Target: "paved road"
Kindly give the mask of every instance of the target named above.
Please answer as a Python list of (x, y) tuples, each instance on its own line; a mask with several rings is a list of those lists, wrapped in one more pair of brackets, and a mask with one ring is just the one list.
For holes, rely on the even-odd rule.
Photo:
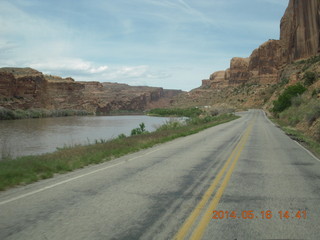
[(241, 113), (242, 118), (226, 124), (220, 125), (197, 134), (183, 138), (108, 162), (26, 186), (0, 193), (0, 239), (161, 239), (320, 239), (320, 162), (268, 121), (262, 111), (253, 110)]

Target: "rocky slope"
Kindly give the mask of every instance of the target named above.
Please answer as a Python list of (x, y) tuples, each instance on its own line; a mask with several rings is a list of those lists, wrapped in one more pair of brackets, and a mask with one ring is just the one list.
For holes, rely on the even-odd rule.
[(280, 24), (280, 40), (269, 40), (254, 50), (248, 58), (232, 58), (230, 62), (230, 68), (224, 71), (219, 71), (212, 74), (209, 79), (202, 80), (201, 87), (193, 90), (179, 99), (174, 100), (176, 106), (186, 103), (191, 106), (208, 105), (223, 103), (227, 103), (236, 108), (261, 107), (266, 103), (271, 96), (272, 91), (275, 89), (275, 85), (286, 79), (292, 82), (299, 80), (299, 71), (288, 71), (288, 65), (293, 63), (298, 60), (309, 58), (320, 54), (320, 37), (319, 33), (320, 25), (320, 0), (290, 0)]
[(182, 92), (178, 90), (165, 90), (161, 88), (149, 87), (132, 87), (125, 84), (90, 82), (78, 82), (71, 78), (62, 78), (57, 76), (45, 75), (38, 71), (30, 68), (0, 68), (0, 107), (4, 107), (10, 109), (22, 109), (39, 108), (52, 110), (57, 109), (64, 109), (85, 110), (89, 112), (106, 114), (112, 111), (142, 111), (151, 107), (164, 107), (169, 105), (172, 97)]

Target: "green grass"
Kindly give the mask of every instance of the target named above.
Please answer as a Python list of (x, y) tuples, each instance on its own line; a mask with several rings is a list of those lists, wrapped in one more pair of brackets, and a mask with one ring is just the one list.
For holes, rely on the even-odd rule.
[(127, 137), (121, 134), (118, 138), (106, 142), (101, 141), (91, 145), (70, 147), (61, 149), (55, 152), (36, 156), (29, 156), (19, 157), (15, 159), (8, 159), (0, 161), (0, 190), (4, 190), (17, 185), (28, 184), (43, 179), (50, 178), (57, 173), (64, 173), (87, 166), (91, 164), (98, 164), (131, 153), (144, 149), (149, 148), (157, 144), (163, 143), (177, 138), (193, 134), (213, 126), (227, 122), (239, 118), (231, 114), (225, 114), (208, 119), (204, 120), (192, 121), (186, 124), (180, 124), (166, 123), (171, 125), (167, 127), (162, 127), (155, 132)]
[(149, 111), (148, 110), (148, 115), (155, 116), (161, 116), (165, 117), (176, 116), (193, 117), (196, 117), (202, 114), (203, 112), (201, 109), (197, 108), (171, 108), (173, 109), (165, 108), (156, 108), (158, 109), (153, 109)]

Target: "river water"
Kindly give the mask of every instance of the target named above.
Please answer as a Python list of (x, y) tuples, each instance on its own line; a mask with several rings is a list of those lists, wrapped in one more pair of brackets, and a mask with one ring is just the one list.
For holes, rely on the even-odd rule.
[(25, 155), (32, 155), (45, 153), (55, 151), (58, 147), (71, 146), (78, 144), (87, 144), (94, 143), (95, 140), (115, 138), (120, 134), (130, 135), (132, 129), (137, 128), (140, 123), (145, 123), (147, 131), (152, 131), (169, 120), (169, 118), (142, 116), (82, 116), (54, 118), (31, 119), (0, 121), (0, 158), (7, 156), (15, 157)]

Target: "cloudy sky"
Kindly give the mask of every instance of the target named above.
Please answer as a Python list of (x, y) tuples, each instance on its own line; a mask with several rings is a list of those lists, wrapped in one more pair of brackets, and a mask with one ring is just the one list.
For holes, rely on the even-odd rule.
[(288, 4), (288, 0), (101, 0), (0, 0), (0, 67), (31, 67), (45, 73), (65, 77), (70, 76), (79, 81), (93, 81), (126, 83), (132, 85), (145, 85), (187, 90), (201, 86), (201, 80), (207, 78), (212, 72), (229, 68), (229, 62), (232, 57), (248, 57), (254, 49), (269, 39), (279, 39), (279, 28), (280, 20)]

